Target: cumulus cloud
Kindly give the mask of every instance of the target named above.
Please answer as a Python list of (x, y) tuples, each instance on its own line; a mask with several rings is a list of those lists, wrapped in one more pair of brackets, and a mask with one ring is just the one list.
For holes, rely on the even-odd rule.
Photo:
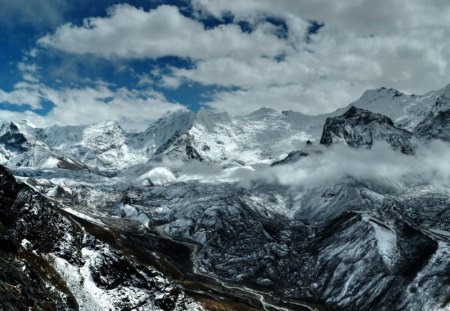
[(67, 52), (81, 54), (90, 53), (105, 57), (136, 58), (156, 58), (166, 56), (176, 56), (184, 58), (200, 59), (231, 56), (239, 58), (248, 58), (256, 56), (275, 56), (284, 52), (287, 46), (273, 33), (277, 30), (271, 23), (260, 24), (252, 33), (243, 33), (239, 26), (231, 24), (218, 26), (207, 30), (202, 23), (181, 14), (176, 6), (162, 5), (151, 11), (147, 11), (125, 4), (110, 7), (107, 17), (96, 17), (85, 19), (82, 26), (66, 24), (58, 28), (55, 33), (40, 38), (37, 42), (43, 46), (56, 48)]
[[(206, 84), (233, 85), (241, 88), (236, 91), (218, 93), (208, 104), (213, 107), (237, 113), (254, 109), (258, 104), (279, 109), (292, 109), (307, 113), (320, 113), (333, 110), (354, 101), (365, 89), (383, 86), (393, 87), (407, 93), (420, 93), (439, 88), (448, 83), (450, 71), (447, 61), (450, 57), (449, 42), (450, 30), (445, 26), (449, 21), (450, 9), (444, 1), (423, 2), (418, 0), (408, 1), (401, 0), (342, 2), (329, 0), (313, 1), (295, 1), (283, 0), (274, 2), (267, 0), (258, 1), (192, 0), (199, 15), (213, 15), (218, 18), (231, 14), (238, 20), (254, 22), (268, 16), (275, 16), (285, 21), (288, 28), (288, 36), (286, 43), (295, 47), (282, 60), (253, 58), (248, 60), (232, 61), (225, 59), (206, 60), (189, 70), (181, 70), (174, 68), (172, 76), (181, 80), (191, 80)], [(326, 25), (306, 43), (304, 39), (304, 27), (297, 26), (309, 20), (316, 20)]]
[[(158, 80), (168, 88), (175, 89), (186, 83), (197, 82), (204, 85), (228, 87), (215, 93), (203, 104), (233, 114), (248, 113), (262, 106), (283, 110), (289, 109), (312, 114), (328, 112), (344, 106), (355, 100), (367, 89), (383, 86), (396, 88), (405, 93), (422, 93), (448, 85), (450, 50), (450, 28), (444, 26), (450, 22), (450, 8), (444, 0), (433, 0), (426, 2), (418, 0), (384, 0), (378, 1), (362, 0), (346, 2), (329, 0), (308, 0), (302, 1), (280, 0), (192, 0), (194, 16), (184, 16), (175, 6), (163, 5), (149, 11), (126, 5), (117, 5), (110, 8), (106, 17), (94, 17), (86, 19), (82, 25), (65, 24), (52, 33), (39, 39), (39, 45), (78, 54), (92, 54), (107, 58), (157, 58), (165, 56), (176, 56), (193, 60), (193, 66), (186, 68), (173, 67), (168, 72), (164, 70)], [(213, 16), (219, 19), (230, 15), (234, 18), (232, 22), (207, 29), (200, 20)], [(325, 25), (316, 33), (309, 33), (308, 28), (313, 20)], [(238, 22), (248, 23), (253, 31), (247, 32), (238, 26)], [(267, 21), (276, 19), (287, 27), (280, 33), (280, 26)]]
[(0, 90), (0, 101), (12, 104), (26, 104), (31, 105), (30, 109), (37, 109), (42, 108), (41, 104), (44, 100), (53, 103), (54, 107), (44, 116), (30, 110), (23, 112), (16, 112), (4, 110), (0, 110), (0, 119), (8, 121), (19, 121), (27, 119), (36, 125), (45, 127), (56, 124), (63, 125), (87, 125), (109, 120), (119, 121), (127, 130), (141, 130), (149, 125), (149, 123), (157, 119), (167, 112), (185, 108), (181, 104), (169, 102), (162, 94), (150, 90), (144, 91), (125, 88), (114, 89), (102, 83), (85, 87), (56, 89), (40, 84), (20, 82), (11, 93)]

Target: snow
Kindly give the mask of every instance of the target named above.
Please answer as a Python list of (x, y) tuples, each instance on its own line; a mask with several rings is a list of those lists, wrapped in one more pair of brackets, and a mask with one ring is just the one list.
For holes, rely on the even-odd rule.
[(368, 221), (372, 226), (375, 232), (376, 239), (379, 252), (387, 266), (390, 267), (394, 264), (396, 258), (397, 248), (397, 238), (394, 230), (390, 228), (387, 224), (381, 222), (381, 221), (369, 216), (364, 215), (362, 220)]
[(445, 88), (437, 91), (431, 92), (421, 96), (404, 94), (394, 89), (380, 88), (373, 90), (367, 90), (356, 102), (352, 103), (353, 106), (385, 115), (392, 119), (397, 126), (410, 130), (411, 130), (430, 112), (438, 97), (445, 93)]
[[(207, 243), (226, 225), (223, 214), (238, 224), (249, 208), (252, 218), (276, 219), (287, 220), (280, 234), (283, 241), (292, 224), (307, 229), (308, 238), (314, 238), (314, 230), (347, 212), (361, 213), (364, 221), (346, 222), (346, 235), (342, 235), (322, 254), (320, 260), (332, 261), (339, 257), (343, 259), (331, 280), (338, 280), (341, 274), (347, 281), (339, 282), (337, 293), (330, 293), (338, 300), (354, 302), (355, 287), (375, 286), (375, 279), (371, 279), (365, 284), (360, 284), (365, 269), (372, 266), (365, 263), (379, 254), (388, 269), (393, 269), (401, 252), (402, 232), (395, 229), (395, 223), (377, 209), (386, 201), (385, 195), (359, 188), (352, 183), (297, 189), (260, 185), (245, 187), (233, 184), (295, 150), (303, 150), (307, 138), (317, 144), (326, 118), (343, 113), (344, 109), (316, 117), (290, 111), (280, 113), (270, 109), (262, 109), (245, 116), (231, 117), (227, 114), (202, 110), (196, 114), (188, 111), (180, 111), (166, 116), (149, 126), (146, 131), (139, 133), (126, 133), (116, 122), (107, 122), (86, 127), (54, 127), (42, 130), (20, 123), (19, 130), (25, 132), (30, 144), (30, 150), (22, 153), (10, 152), (0, 145), (0, 161), (7, 161), (10, 166), (17, 165), (15, 172), (23, 173), (21, 180), (28, 181), (37, 191), (56, 198), (61, 186), (68, 202), (64, 211), (104, 227), (97, 215), (110, 212), (133, 220), (145, 226), (158, 225), (156, 229), (170, 237), (183, 237), (204, 244), (205, 253), (214, 251)], [(106, 249), (101, 250), (83, 247), (80, 266), (51, 254), (55, 267), (67, 282), (80, 305), (80, 310), (114, 310), (115, 296), (124, 294), (135, 302), (146, 293), (129, 286), (118, 291), (100, 289), (92, 279), (91, 268)], [(367, 92), (353, 105), (388, 115), (397, 125), (410, 128), (428, 113), (441, 93), (437, 91), (421, 96), (397, 94), (395, 90), (380, 89)], [(186, 145), (195, 148), (205, 161), (198, 166), (199, 170), (184, 168), (191, 165), (184, 156)], [(72, 163), (83, 163), (91, 166), (89, 170), (64, 170), (58, 168), (59, 159), (66, 159)], [(443, 225), (437, 229), (429, 229), (428, 234), (446, 240), (450, 234)], [(176, 165), (166, 158), (176, 154), (181, 154)], [(268, 229), (257, 238), (273, 238)], [(212, 272), (207, 266), (198, 266), (201, 271)], [(352, 266), (345, 262), (353, 259), (359, 261)], [(363, 188), (374, 189), (368, 181)], [(22, 240), (22, 245), (27, 248), (29, 241)], [(353, 228), (362, 229), (352, 236)], [(132, 187), (137, 184), (156, 187)], [(423, 189), (429, 191), (445, 191), (440, 189)], [(407, 185), (397, 191), (407, 191)], [(238, 272), (237, 278), (246, 275)], [(164, 293), (156, 292), (157, 298)], [(368, 254), (366, 259), (360, 255)]]
[[(80, 311), (88, 311), (92, 310), (105, 311), (115, 310), (115, 308), (107, 294), (102, 290), (96, 286), (92, 279), (89, 268), (90, 261), (88, 259), (81, 268), (80, 268), (71, 264), (64, 259), (50, 254), (50, 259), (53, 261), (55, 270), (61, 274), (78, 303)], [(90, 256), (94, 259), (96, 254), (83, 248), (82, 253), (83, 257)]]
[(74, 210), (74, 209), (67, 207), (63, 207), (62, 209), (67, 212), (82, 219), (86, 220), (94, 224), (101, 226), (105, 226), (105, 224), (100, 220), (94, 218), (90, 216), (85, 213), (82, 213)]
[(152, 169), (148, 172), (138, 177), (138, 181), (140, 181), (142, 185), (147, 186), (151, 185), (151, 184), (159, 186), (163, 186), (172, 182), (176, 181), (176, 178), (169, 168), (165, 167), (157, 167)]
[(60, 160), (56, 158), (51, 157), (47, 159), (40, 167), (46, 169), (57, 168), (60, 161)]
[[(346, 111), (349, 105), (330, 113), (313, 116), (291, 111), (278, 112), (272, 109), (263, 108), (244, 116), (230, 116), (226, 113), (217, 113), (203, 108), (197, 113), (181, 110), (169, 113), (149, 126), (145, 131), (137, 133), (126, 133), (118, 123), (109, 121), (89, 126), (55, 126), (43, 129), (37, 128), (27, 122), (15, 123), (1, 122), (0, 127), (0, 135), (13, 131), (24, 135), (30, 150), (23, 155), (19, 152), (0, 148), (0, 162), (21, 166), (52, 168), (56, 165), (56, 160), (51, 158), (70, 157), (76, 162), (100, 169), (123, 170), (134, 165), (144, 163), (161, 154), (171, 156), (176, 159), (183, 155), (187, 144), (193, 147), (206, 161), (231, 165), (244, 165), (269, 164), (282, 156), (294, 150), (301, 150), (308, 139), (316, 143), (320, 138), (325, 120), (329, 117), (340, 115)], [(433, 110), (444, 109), (448, 106), (446, 97), (450, 91), (450, 86), (421, 96), (403, 94), (393, 89), (381, 88), (367, 91), (351, 105), (386, 115), (394, 121), (396, 126), (410, 130), (428, 115)], [(443, 104), (439, 107), (434, 105), (439, 98)]]
[(123, 211), (128, 218), (136, 221), (141, 224), (145, 226), (148, 226), (149, 221), (149, 217), (144, 213), (138, 211), (140, 210), (136, 207), (128, 204), (121, 204), (119, 208)]
[(30, 241), (26, 239), (22, 239), (21, 244), (21, 245), (24, 249), (29, 250), (33, 247), (32, 246)]

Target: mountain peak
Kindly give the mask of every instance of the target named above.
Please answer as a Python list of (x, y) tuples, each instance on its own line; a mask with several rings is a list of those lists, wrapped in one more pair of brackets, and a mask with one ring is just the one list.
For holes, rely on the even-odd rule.
[(276, 110), (272, 108), (263, 107), (247, 115), (248, 116), (252, 117), (256, 117), (270, 115), (276, 114), (277, 112)]
[(394, 98), (403, 96), (405, 94), (393, 88), (379, 87), (381, 88), (366, 90), (362, 95), (359, 100), (367, 100), (372, 101), (381, 98), (389, 97)]
[(320, 144), (329, 145), (337, 143), (342, 143), (355, 148), (362, 147), (371, 148), (375, 141), (384, 141), (391, 145), (394, 149), (400, 149), (403, 153), (410, 154), (414, 153), (414, 147), (412, 143), (413, 134), (408, 131), (395, 127), (393, 121), (389, 118), (383, 115), (366, 110), (351, 106), (343, 115), (327, 119), (324, 126)]
[(36, 128), (36, 125), (35, 125), (30, 121), (27, 119), (25, 119), (19, 122), (16, 122), (16, 123), (19, 127), (23, 126), (31, 128)]
[(123, 130), (119, 122), (114, 120), (108, 120), (98, 123), (97, 123), (87, 127), (87, 129), (99, 129), (97, 130), (115, 129), (123, 131)]
[(394, 124), (392, 120), (386, 116), (385, 116), (381, 114), (371, 112), (371, 111), (355, 107), (356, 106), (350, 106), (350, 108), (341, 116), (347, 119), (352, 119), (361, 124), (365, 124), (367, 125), (370, 123), (374, 122), (381, 123), (385, 123), (389, 125), (390, 126), (394, 126)]

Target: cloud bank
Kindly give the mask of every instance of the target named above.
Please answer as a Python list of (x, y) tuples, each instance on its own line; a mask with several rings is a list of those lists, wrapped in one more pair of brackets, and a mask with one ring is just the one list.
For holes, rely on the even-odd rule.
[(375, 143), (371, 149), (357, 149), (342, 145), (334, 145), (330, 147), (323, 147), (322, 152), (305, 157), (294, 163), (270, 167), (238, 167), (223, 169), (213, 164), (195, 163), (187, 164), (165, 161), (161, 165), (169, 167), (178, 174), (178, 181), (197, 180), (204, 182), (221, 182), (225, 181), (238, 183), (245, 187), (251, 187), (255, 184), (266, 183), (294, 187), (308, 188), (339, 183), (351, 177), (364, 183), (386, 187), (390, 187), (392, 191), (406, 191), (413, 186), (426, 185), (433, 187), (450, 187), (450, 164), (447, 159), (450, 155), (450, 144), (440, 141), (432, 141), (424, 145), (419, 145), (414, 156), (406, 155), (394, 150), (387, 144), (383, 142)]

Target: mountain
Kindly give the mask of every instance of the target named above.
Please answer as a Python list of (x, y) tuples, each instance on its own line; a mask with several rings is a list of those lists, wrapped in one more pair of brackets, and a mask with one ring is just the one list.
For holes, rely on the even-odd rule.
[(406, 130), (395, 127), (393, 121), (389, 118), (383, 115), (375, 113), (352, 106), (341, 116), (328, 118), (325, 123), (320, 143), (325, 145), (329, 145), (338, 143), (342, 143), (355, 148), (361, 147), (370, 148), (375, 141), (385, 141), (395, 149), (397, 149), (406, 154), (412, 154), (414, 150), (413, 134)]
[(407, 130), (412, 131), (417, 124), (426, 117), (438, 101), (444, 104), (450, 103), (450, 85), (439, 90), (430, 92), (423, 95), (414, 95), (416, 94), (407, 95), (395, 89), (382, 87), (377, 89), (366, 91), (358, 100), (350, 105), (376, 113), (382, 114), (390, 118), (396, 126)]
[[(441, 175), (432, 164), (436, 159), (421, 158), (433, 139), (449, 141), (450, 86), (424, 95), (407, 95), (393, 89), (381, 88), (367, 91), (355, 102), (331, 113), (310, 116), (297, 112), (262, 108), (245, 116), (234, 116), (205, 109), (195, 112), (181, 110), (169, 113), (139, 132), (129, 133), (116, 122), (104, 122), (87, 126), (57, 126), (38, 128), (27, 122), (0, 122), (0, 160), (7, 169), (0, 167), (0, 308), (48, 310), (288, 310), (448, 310), (448, 287), (450, 239), (449, 190), (444, 168)], [(372, 146), (382, 141), (397, 151), (384, 157)], [(342, 158), (351, 154), (351, 160)]]

